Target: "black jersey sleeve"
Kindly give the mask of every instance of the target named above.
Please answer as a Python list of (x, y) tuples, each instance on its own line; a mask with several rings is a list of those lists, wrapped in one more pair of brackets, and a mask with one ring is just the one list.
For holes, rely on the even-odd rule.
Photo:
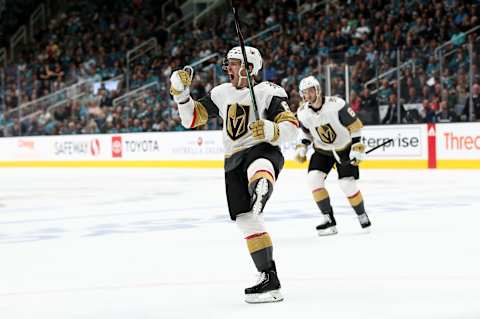
[(277, 115), (283, 112), (288, 111), (289, 111), (287, 98), (283, 97), (273, 96), (271, 100), (270, 104), (267, 110), (266, 111), (266, 116), (268, 120), (273, 121), (274, 121)]
[(201, 98), (197, 101), (196, 102), (201, 104), (205, 109), (208, 114), (208, 118), (218, 117), (219, 115), (219, 110), (217, 106), (213, 101), (211, 98), (211, 97), (210, 93), (205, 96)]
[(288, 98), (284, 97), (273, 96), (271, 100), (270, 104), (266, 112), (266, 118), (271, 121), (277, 122), (277, 123), (285, 121), (289, 121), (298, 126), (298, 121), (295, 116), (290, 110), (288, 103)]
[(347, 127), (347, 128), (350, 132), (351, 133), (358, 131), (364, 126), (353, 110), (347, 103), (342, 109), (341, 108), (338, 115), (339, 119), (343, 126)]
[(345, 104), (345, 105), (339, 112), (339, 117), (341, 124), (347, 127), (358, 119), (357, 115), (356, 114), (351, 107), (347, 104)]

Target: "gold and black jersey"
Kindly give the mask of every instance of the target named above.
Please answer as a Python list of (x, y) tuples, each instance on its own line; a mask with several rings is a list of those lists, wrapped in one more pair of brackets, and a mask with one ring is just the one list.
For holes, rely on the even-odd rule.
[(355, 113), (346, 103), (341, 97), (325, 96), (323, 104), (320, 109), (316, 110), (307, 103), (303, 105), (298, 109), (297, 114), (305, 138), (312, 142), (315, 149), (323, 151), (330, 151), (335, 150), (339, 151), (345, 149), (352, 141), (352, 135), (359, 131), (363, 126), (362, 122), (358, 118)]
[[(262, 142), (253, 139), (249, 126), (250, 123), (256, 120), (251, 100), (249, 88), (237, 89), (230, 82), (214, 87), (209, 94), (195, 102), (194, 118), (192, 127), (194, 127), (205, 124), (209, 118), (220, 116), (223, 120), (223, 142), (225, 150), (225, 156), (228, 158), (237, 153), (247, 149)], [(263, 82), (253, 86), (260, 118), (277, 122), (290, 121), (299, 126), (295, 116), (290, 110), (287, 101), (288, 99), (287, 94), (283, 88), (271, 82)]]

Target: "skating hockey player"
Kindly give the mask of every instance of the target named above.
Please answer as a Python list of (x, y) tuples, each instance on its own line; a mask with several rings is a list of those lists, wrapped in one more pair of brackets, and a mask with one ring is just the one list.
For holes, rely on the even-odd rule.
[(324, 217), (324, 221), (316, 227), (319, 235), (329, 235), (337, 233), (336, 222), (328, 193), (325, 187), (325, 179), (335, 164), (337, 170), (340, 187), (348, 199), (358, 218), (362, 228), (370, 227), (371, 223), (365, 210), (363, 198), (356, 181), (359, 177), (359, 162), (365, 158), (365, 147), (361, 142), (361, 130), (363, 125), (354, 112), (342, 98), (334, 96), (323, 96), (320, 84), (314, 76), (308, 76), (300, 81), (299, 88), (303, 103), (297, 111), (297, 115), (301, 129), (301, 143), (297, 145), (295, 159), (301, 163), (305, 162), (308, 148), (312, 144), (314, 152), (310, 159), (308, 170), (308, 182), (315, 201)]
[[(253, 89), (256, 99), (260, 118), (256, 119), (240, 47), (234, 47), (229, 51), (225, 60), (224, 67), (231, 81), (214, 87), (208, 95), (195, 101), (190, 96), (191, 74), (184, 70), (175, 71), (171, 76), (171, 93), (178, 107), (183, 127), (194, 128), (205, 124), (210, 117), (221, 117), (223, 121), (223, 139), (225, 151), (224, 165), (226, 192), (230, 218), (234, 220), (243, 234), (253, 261), (259, 273), (259, 279), (257, 284), (245, 290), (245, 300), (250, 303), (272, 302), (284, 300), (280, 291), (281, 287), (272, 253), (273, 249), (271, 237), (266, 229), (262, 212), (273, 191), (274, 185), (285, 162), (278, 145), (287, 142), (293, 142), (298, 139), (298, 121), (287, 105), (287, 94), (283, 88), (270, 82), (264, 82), (254, 85)], [(252, 76), (256, 76), (262, 67), (262, 58), (259, 50), (253, 47), (245, 47), (249, 71)]]

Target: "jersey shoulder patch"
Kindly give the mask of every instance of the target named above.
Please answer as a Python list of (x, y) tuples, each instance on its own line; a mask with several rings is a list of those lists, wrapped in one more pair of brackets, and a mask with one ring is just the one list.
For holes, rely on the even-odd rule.
[(287, 98), (288, 96), (285, 90), (280, 86), (274, 83), (267, 81), (265, 81), (260, 83), (255, 86), (255, 93), (266, 96), (274, 96)]

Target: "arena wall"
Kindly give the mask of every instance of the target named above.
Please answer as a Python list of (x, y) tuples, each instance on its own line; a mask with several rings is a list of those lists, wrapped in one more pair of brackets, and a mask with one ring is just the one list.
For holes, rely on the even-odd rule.
[[(220, 131), (190, 131), (182, 132), (82, 135), (0, 138), (0, 166), (5, 167), (154, 167), (223, 168), (223, 156), (222, 135)], [(365, 127), (362, 138), (367, 150), (392, 137), (393, 142), (369, 154), (366, 161), (361, 164), (363, 168), (413, 168), (417, 169), (436, 168), (480, 168), (480, 123), (454, 123), (452, 124), (437, 124), (370, 126)], [(286, 160), (285, 168), (305, 168), (306, 164), (301, 165), (293, 161), (295, 144), (282, 147)]]

